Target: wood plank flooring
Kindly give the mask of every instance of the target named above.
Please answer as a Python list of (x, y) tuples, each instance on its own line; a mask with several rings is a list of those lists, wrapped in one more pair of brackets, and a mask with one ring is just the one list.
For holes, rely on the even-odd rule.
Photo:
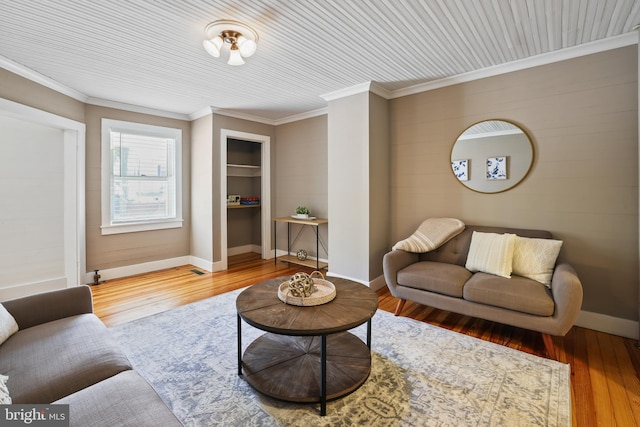
[[(558, 361), (571, 364), (572, 400), (573, 426), (640, 426), (640, 351), (636, 346), (636, 341), (575, 326), (564, 338), (554, 338)], [(216, 295), (237, 289), (278, 276), (289, 276), (301, 270), (310, 273), (312, 269), (285, 263), (274, 264), (274, 260), (260, 260), (257, 254), (248, 254), (229, 258), (229, 269), (223, 272), (196, 274), (191, 270), (199, 270), (193, 266), (184, 266), (136, 276), (108, 281), (92, 287), (94, 299), (95, 312), (109, 327)], [(545, 349), (540, 334), (521, 329), (443, 311), (413, 303), (407, 302), (401, 315), (539, 356), (546, 357)], [(384, 288), (378, 291), (379, 309), (394, 313), (397, 300)]]

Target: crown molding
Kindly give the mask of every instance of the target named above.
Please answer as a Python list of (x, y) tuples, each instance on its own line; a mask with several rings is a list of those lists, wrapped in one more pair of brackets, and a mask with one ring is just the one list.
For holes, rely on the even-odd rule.
[(189, 119), (193, 121), (206, 116), (213, 114), (214, 110), (214, 107), (210, 106), (208, 106), (189, 114)]
[(35, 71), (5, 57), (0, 54), (0, 67), (29, 80), (65, 95), (82, 102), (86, 102), (88, 96), (78, 91), (60, 83)]
[(380, 83), (373, 81), (368, 81), (353, 86), (328, 93), (320, 96), (322, 98), (327, 102), (365, 92), (371, 92), (389, 100), (393, 93), (383, 87)]
[(338, 99), (369, 91), (372, 84), (371, 80), (366, 82), (362, 83), (349, 87), (338, 90), (325, 94), (319, 96), (328, 102)]
[(237, 119), (248, 120), (273, 126), (281, 125), (327, 114), (327, 107), (320, 108), (316, 110), (308, 111), (279, 119), (268, 119), (268, 118), (245, 113), (241, 113), (232, 110), (218, 109), (212, 106), (208, 106), (189, 114), (189, 120), (195, 120), (213, 114), (218, 114), (222, 116), (232, 117)]
[(306, 119), (328, 114), (328, 110), (327, 106), (322, 108), (306, 112), (293, 115), (280, 119), (275, 120), (274, 125), (280, 125), (294, 122)]
[(625, 34), (542, 54), (531, 57), (494, 66), (479, 70), (399, 89), (390, 92), (390, 99), (411, 95), (453, 85), (495, 76), (562, 61), (633, 45), (638, 43), (638, 32), (625, 33)]
[(275, 125), (275, 120), (267, 118), (260, 116), (250, 114), (237, 111), (224, 109), (218, 109), (214, 107), (211, 107), (214, 114), (221, 115), (234, 118), (256, 122), (265, 124), (270, 125)]
[(89, 97), (85, 102), (88, 104), (121, 110), (145, 114), (168, 118), (187, 121), (191, 121), (189, 115), (161, 110), (135, 105), (97, 98)]
[(390, 91), (382, 86), (381, 84), (374, 81), (372, 81), (370, 87), (369, 91), (375, 94), (380, 96), (385, 99), (391, 99), (392, 95), (392, 91)]

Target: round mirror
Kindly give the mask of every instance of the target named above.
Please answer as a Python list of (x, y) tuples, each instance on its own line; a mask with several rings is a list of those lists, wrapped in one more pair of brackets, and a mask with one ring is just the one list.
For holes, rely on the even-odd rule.
[(505, 191), (514, 187), (525, 178), (532, 166), (534, 156), (532, 143), (526, 132), (513, 123), (503, 120), (490, 120), (478, 123), (466, 129), (456, 140), (451, 151), (451, 164), (452, 170), (458, 181), (470, 189), (481, 193), (496, 193)]

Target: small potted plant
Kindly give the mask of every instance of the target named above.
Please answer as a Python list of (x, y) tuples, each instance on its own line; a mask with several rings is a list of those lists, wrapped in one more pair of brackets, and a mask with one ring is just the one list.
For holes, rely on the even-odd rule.
[(309, 209), (305, 206), (298, 206), (296, 209), (296, 215), (298, 218), (302, 218), (306, 219), (309, 218), (309, 213), (310, 213)]

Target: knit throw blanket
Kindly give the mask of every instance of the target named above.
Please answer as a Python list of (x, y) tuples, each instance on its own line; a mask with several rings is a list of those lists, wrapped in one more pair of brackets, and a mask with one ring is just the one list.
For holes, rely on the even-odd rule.
[(429, 218), (423, 222), (411, 236), (398, 242), (393, 246), (392, 250), (403, 250), (408, 252), (419, 253), (427, 252), (435, 249), (462, 232), (466, 225), (460, 220), (453, 218)]

